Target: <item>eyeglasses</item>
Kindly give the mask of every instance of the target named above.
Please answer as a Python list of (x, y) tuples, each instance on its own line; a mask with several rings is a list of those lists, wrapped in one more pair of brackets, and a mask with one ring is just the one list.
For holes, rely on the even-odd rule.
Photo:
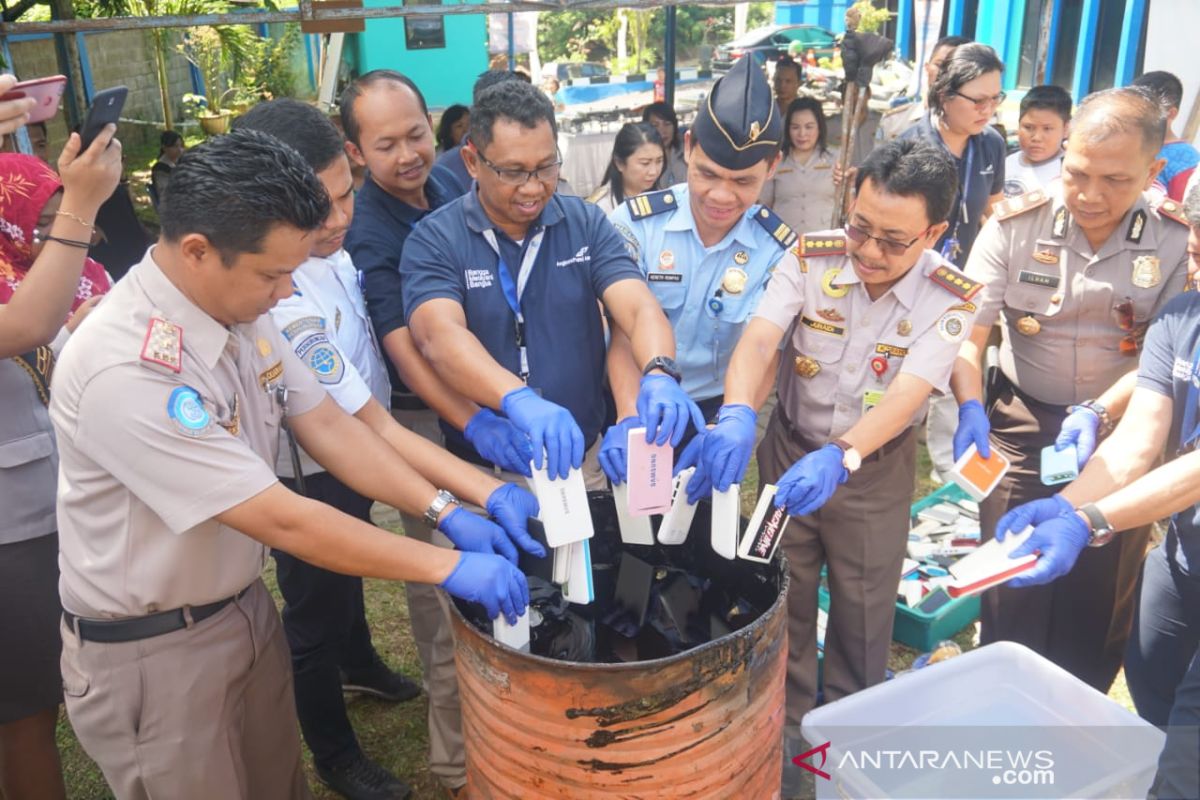
[(972, 103), (976, 110), (981, 112), (997, 106), (1003, 103), (1007, 96), (1005, 92), (1001, 92), (994, 96), (978, 98), (974, 98), (959, 92), (954, 92), (953, 94)]
[(1118, 328), (1126, 333), (1119, 343), (1119, 350), (1122, 355), (1131, 356), (1137, 356), (1146, 332), (1147, 325), (1136, 325), (1135, 320), (1133, 302), (1131, 298), (1126, 297), (1123, 301), (1113, 306), (1113, 317)]
[(848, 238), (858, 244), (864, 244), (869, 240), (874, 240), (885, 255), (903, 256), (910, 248), (928, 233), (928, 228), (910, 241), (906, 243), (899, 241), (872, 235), (850, 223), (846, 223), (844, 229)]
[(475, 149), (476, 154), (480, 161), (494, 172), (502, 183), (511, 186), (522, 186), (530, 180), (535, 180), (541, 183), (549, 183), (557, 180), (562, 164), (561, 155), (556, 151), (557, 160), (552, 164), (530, 170), (515, 168), (502, 168), (489, 161), (479, 150)]

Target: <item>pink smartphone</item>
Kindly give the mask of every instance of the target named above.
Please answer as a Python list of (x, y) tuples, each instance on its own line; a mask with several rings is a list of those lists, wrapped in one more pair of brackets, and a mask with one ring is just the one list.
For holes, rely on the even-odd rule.
[(58, 109), (60, 100), (64, 92), (66, 84), (66, 77), (61, 75), (47, 77), (18, 83), (9, 92), (0, 97), (0, 101), (5, 101), (32, 97), (37, 100), (37, 104), (30, 112), (29, 123), (42, 122), (54, 116)]

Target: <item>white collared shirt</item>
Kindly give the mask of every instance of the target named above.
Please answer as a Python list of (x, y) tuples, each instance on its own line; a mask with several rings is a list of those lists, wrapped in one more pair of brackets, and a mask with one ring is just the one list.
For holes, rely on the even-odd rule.
[[(328, 257), (311, 257), (293, 273), (294, 294), (271, 309), (271, 317), (292, 349), (344, 411), (352, 415), (362, 409), (372, 397), (388, 408), (391, 390), (388, 375), (370, 323), (356, 268), (347, 252), (340, 249)], [(294, 477), (289, 447), (282, 430), (276, 472), (283, 477)], [(301, 450), (302, 470), (307, 475), (324, 471), (308, 454)]]

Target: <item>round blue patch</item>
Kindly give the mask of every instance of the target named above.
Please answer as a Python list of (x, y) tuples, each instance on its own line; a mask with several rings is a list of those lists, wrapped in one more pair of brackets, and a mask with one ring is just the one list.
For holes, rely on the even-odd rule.
[(208, 411), (204, 406), (199, 393), (191, 387), (184, 386), (175, 388), (169, 397), (167, 405), (168, 414), (179, 430), (183, 433), (190, 436), (200, 436), (211, 427), (212, 419)]
[(332, 345), (323, 343), (312, 348), (307, 355), (308, 364), (320, 382), (326, 384), (334, 384), (340, 381), (344, 373), (344, 364), (340, 355)]

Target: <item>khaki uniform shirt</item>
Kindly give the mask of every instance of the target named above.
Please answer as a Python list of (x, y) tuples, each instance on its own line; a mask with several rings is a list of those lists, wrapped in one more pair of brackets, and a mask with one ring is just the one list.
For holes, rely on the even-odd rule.
[(258, 577), (267, 555), (265, 546), (213, 518), (275, 484), (274, 468), (282, 410), (274, 387), (287, 385), (289, 415), (304, 414), (326, 398), (325, 391), (284, 342), (269, 316), (227, 329), (186, 298), (152, 261), (153, 250), (119, 283), (66, 346), (54, 373), (50, 412), (59, 443), (61, 468), (58, 502), (62, 604), (66, 610), (85, 617), (125, 617), (220, 600), (240, 591)]
[(1132, 334), (1138, 339), (1160, 308), (1183, 289), (1187, 273), (1187, 226), (1179, 215), (1179, 206), (1171, 201), (1152, 203), (1144, 196), (1137, 201), (1099, 251), (1095, 253), (1063, 204), (1061, 183), (1046, 189), (1000, 202), (974, 245), (965, 269), (969, 277), (986, 284), (976, 301), (980, 308), (975, 324), (989, 326), (1000, 320), (1003, 339), (1000, 352), (1000, 369), (1017, 388), (1043, 403), (1065, 405), (1096, 397), (1137, 365), (1136, 350), (1123, 353), (1121, 341)]
[[(779, 401), (787, 419), (810, 443), (822, 443), (845, 433), (879, 400), (897, 374), (908, 373), (929, 382), (938, 394), (947, 390), (951, 368), (960, 344), (971, 328), (975, 307), (968, 300), (978, 288), (937, 253), (926, 250), (911, 270), (878, 299), (872, 302), (846, 254), (843, 230), (806, 235), (779, 263), (755, 314), (789, 332), (783, 349), (778, 386)], [(924, 405), (913, 417), (913, 424), (925, 416)]]
[(839, 156), (839, 151), (835, 148), (828, 151), (811, 153), (807, 163), (803, 163), (792, 154), (780, 162), (773, 177), (765, 183), (758, 202), (772, 209), (795, 231), (800, 233), (825, 230), (829, 227), (835, 200), (835, 189), (832, 176), (832, 168)]

